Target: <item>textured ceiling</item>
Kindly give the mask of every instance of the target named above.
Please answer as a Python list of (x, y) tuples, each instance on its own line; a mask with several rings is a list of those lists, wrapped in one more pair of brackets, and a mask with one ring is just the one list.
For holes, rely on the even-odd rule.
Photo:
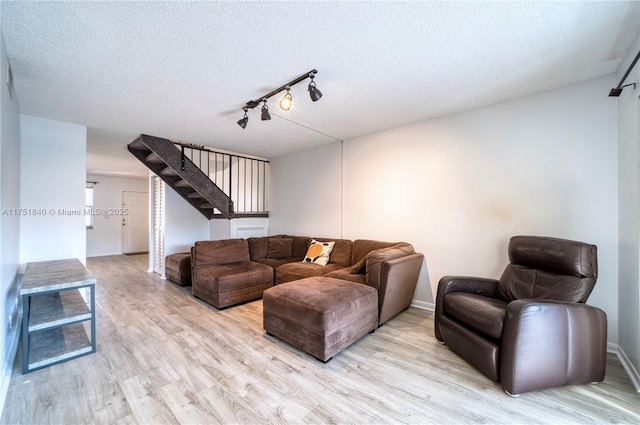
[[(1, 21), (22, 113), (88, 126), (87, 168), (91, 171), (125, 173), (147, 173), (125, 148), (140, 132), (270, 158), (324, 144), (514, 98), (613, 73), (640, 29), (640, 2), (178, 2), (1, 2)], [(243, 131), (235, 122), (242, 117), (242, 105), (315, 68), (318, 72), (315, 82), (324, 95), (320, 101), (311, 103), (304, 82), (293, 87), (294, 108), (286, 114), (277, 108), (278, 95), (270, 101), (271, 121), (261, 123), (259, 108), (250, 111), (248, 127)]]

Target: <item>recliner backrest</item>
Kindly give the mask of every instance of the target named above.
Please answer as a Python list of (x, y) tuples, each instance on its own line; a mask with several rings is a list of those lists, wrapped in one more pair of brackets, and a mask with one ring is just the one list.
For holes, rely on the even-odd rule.
[(548, 299), (571, 302), (585, 303), (597, 280), (597, 246), (575, 241), (555, 238), (532, 236), (516, 236), (511, 238), (508, 250), (510, 263), (505, 270), (498, 283), (498, 293), (500, 298), (508, 302), (518, 299)]

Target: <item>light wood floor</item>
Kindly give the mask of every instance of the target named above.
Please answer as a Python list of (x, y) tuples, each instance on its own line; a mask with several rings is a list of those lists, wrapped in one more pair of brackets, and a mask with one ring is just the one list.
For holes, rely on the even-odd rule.
[(525, 394), (516, 400), (506, 396), (500, 388), (443, 346), (437, 344), (433, 334), (433, 313), (411, 308), (342, 352), (325, 364), (274, 338), (266, 336), (262, 328), (262, 302), (258, 301), (220, 311), (192, 298), (190, 291), (147, 272), (147, 255), (89, 258), (88, 267), (97, 278), (97, 353), (23, 375), (17, 358), (1, 423), (6, 424), (113, 424), (315, 423), (540, 423), (561, 424), (640, 423), (640, 396), (636, 393), (615, 356), (609, 354), (606, 380), (602, 384), (564, 387)]

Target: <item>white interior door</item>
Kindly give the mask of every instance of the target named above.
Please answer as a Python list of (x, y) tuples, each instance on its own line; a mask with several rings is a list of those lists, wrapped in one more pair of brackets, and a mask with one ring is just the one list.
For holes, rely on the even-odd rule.
[(122, 206), (123, 210), (122, 221), (122, 252), (126, 254), (148, 252), (149, 250), (149, 194), (145, 192), (122, 191)]

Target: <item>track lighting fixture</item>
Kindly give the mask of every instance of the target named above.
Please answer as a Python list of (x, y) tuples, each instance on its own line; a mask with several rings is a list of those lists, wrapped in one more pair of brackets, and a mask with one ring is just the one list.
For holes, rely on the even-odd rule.
[(289, 91), (290, 91), (290, 87), (285, 87), (285, 88), (287, 92), (284, 96), (280, 101), (279, 104), (280, 108), (284, 111), (289, 111), (291, 107), (292, 103), (292, 97)]
[(267, 99), (263, 99), (264, 104), (263, 105), (261, 115), (261, 120), (263, 121), (267, 120), (271, 120), (271, 117), (269, 113), (267, 103)]
[(245, 129), (248, 122), (248, 118), (247, 113), (248, 108), (246, 106), (244, 109), (243, 107), (244, 113), (244, 117), (237, 122), (238, 125), (243, 129)]
[(311, 81), (308, 86), (308, 89), (310, 97), (313, 102), (315, 102), (321, 98), (322, 97), (322, 93), (316, 88), (316, 84), (314, 80), (313, 81), (314, 76), (311, 72), (309, 75)]
[(610, 90), (609, 97), (619, 97), (621, 94), (623, 89), (629, 86), (633, 86), (635, 91), (637, 82), (628, 84), (627, 85), (623, 85), (627, 77), (640, 58), (640, 50), (631, 63), (629, 67), (620, 81), (617, 87)]
[(283, 98), (279, 101), (279, 105), (282, 110), (286, 111), (290, 110), (292, 103), (292, 97), (290, 90), (292, 86), (308, 78), (312, 79), (308, 86), (309, 96), (314, 103), (322, 97), (322, 93), (316, 87), (315, 81), (313, 80), (318, 71), (314, 69), (307, 73), (272, 91), (258, 99), (249, 101), (242, 109), (244, 110), (244, 117), (236, 123), (243, 129), (247, 126), (248, 118), (247, 113), (248, 109), (253, 109), (258, 106), (263, 102), (261, 117), (263, 121), (271, 119), (267, 104), (267, 99), (281, 92), (286, 90), (286, 93)]

